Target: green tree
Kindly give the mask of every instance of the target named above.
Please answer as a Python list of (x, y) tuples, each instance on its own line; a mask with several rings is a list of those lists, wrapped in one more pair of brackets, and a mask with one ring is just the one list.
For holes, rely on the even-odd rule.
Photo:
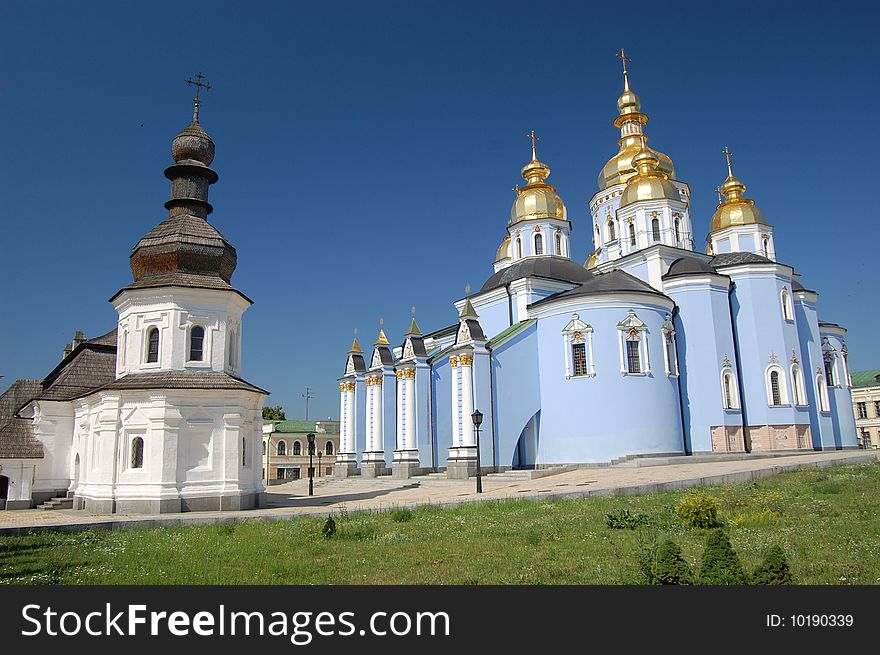
[(680, 546), (671, 540), (666, 540), (657, 547), (651, 571), (651, 579), (653, 584), (662, 585), (681, 585), (692, 584), (693, 577), (690, 568), (682, 555)]
[(760, 585), (785, 585), (793, 583), (788, 563), (784, 553), (780, 546), (774, 545), (764, 552), (764, 557), (763, 561), (754, 572), (753, 577), (753, 584)]
[(749, 583), (748, 575), (744, 570), (738, 557), (725, 531), (721, 529), (715, 529), (708, 536), (703, 554), (702, 565), (700, 575), (704, 584), (717, 585), (743, 585)]
[(286, 420), (285, 414), (283, 407), (279, 405), (280, 406), (270, 406), (262, 408), (262, 418), (265, 420)]

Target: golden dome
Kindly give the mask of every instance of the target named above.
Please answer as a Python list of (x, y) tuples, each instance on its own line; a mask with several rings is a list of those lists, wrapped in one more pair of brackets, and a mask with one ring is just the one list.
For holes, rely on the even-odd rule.
[(534, 142), (539, 138), (532, 133), (533, 144), (532, 149), (532, 160), (523, 167), (521, 172), (523, 177), (527, 182), (526, 186), (515, 189), (517, 197), (512, 206), (509, 223), (511, 225), (526, 220), (548, 218), (567, 221), (567, 210), (561, 198), (557, 195), (555, 187), (546, 183), (545, 179), (550, 175), (550, 168), (545, 164), (537, 160)]
[(591, 251), (583, 267), (589, 270), (589, 269), (593, 269), (596, 265), (596, 255), (595, 251)]
[(511, 248), (511, 239), (509, 235), (504, 237), (497, 251), (496, 256), (496, 262), (511, 258), (512, 257)]
[(734, 226), (760, 224), (769, 225), (761, 210), (756, 207), (754, 200), (749, 199), (744, 196), (746, 188), (743, 182), (733, 175), (730, 160), (731, 153), (726, 146), (724, 152), (727, 158), (728, 176), (718, 190), (723, 195), (724, 199), (718, 206), (712, 218), (711, 225), (711, 232)]
[(630, 178), (620, 200), (620, 209), (639, 201), (667, 199), (681, 201), (681, 195), (677, 188), (670, 182), (666, 174), (659, 169), (660, 159), (658, 153), (643, 145), (632, 159), (632, 165), (638, 169), (638, 173)]

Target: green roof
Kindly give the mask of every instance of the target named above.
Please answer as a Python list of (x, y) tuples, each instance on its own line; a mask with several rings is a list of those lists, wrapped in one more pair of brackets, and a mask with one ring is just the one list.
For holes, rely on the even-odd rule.
[(290, 420), (285, 420), (275, 423), (274, 430), (276, 432), (289, 433), (305, 433), (314, 432), (316, 428), (316, 421)]
[(853, 388), (861, 388), (875, 386), (880, 386), (880, 370), (869, 370), (863, 371), (851, 372), (851, 379)]
[(535, 319), (531, 319), (522, 321), (509, 327), (491, 339), (488, 343), (488, 347), (494, 347), (498, 345), (509, 337), (521, 331), (535, 323)]

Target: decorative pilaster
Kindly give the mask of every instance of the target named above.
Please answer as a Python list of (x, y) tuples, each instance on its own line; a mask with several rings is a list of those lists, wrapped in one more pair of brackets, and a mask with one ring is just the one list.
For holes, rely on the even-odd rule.
[(454, 479), (465, 479), (476, 473), (476, 446), (471, 415), (474, 410), (473, 401), (473, 353), (463, 353), (456, 358), (459, 365), (460, 376), (453, 374), (453, 446), (449, 450), (447, 462), (447, 477)]
[(339, 383), (340, 395), (340, 447), (336, 458), (335, 477), (345, 478), (357, 474), (357, 450), (355, 434), (356, 416), (355, 394), (356, 386), (355, 381), (344, 381)]
[(370, 478), (387, 473), (383, 441), (382, 420), (383, 409), (382, 386), (383, 382), (382, 375), (371, 375), (366, 377), (365, 382), (367, 393), (367, 434), (366, 447), (362, 457), (361, 468), (362, 476)]
[(416, 438), (415, 398), (416, 394), (415, 383), (416, 372), (415, 368), (408, 368), (397, 371), (398, 391), (398, 423), (397, 427), (398, 443), (394, 455), (392, 470), (393, 477), (400, 479), (408, 478), (420, 472), (419, 453)]

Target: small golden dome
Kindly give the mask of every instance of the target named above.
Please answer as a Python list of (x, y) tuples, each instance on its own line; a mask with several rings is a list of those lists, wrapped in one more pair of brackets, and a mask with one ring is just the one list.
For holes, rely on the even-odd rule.
[(517, 197), (512, 206), (509, 223), (511, 225), (525, 220), (547, 218), (562, 220), (567, 220), (567, 210), (561, 198), (557, 195), (555, 187), (546, 183), (545, 179), (550, 175), (550, 167), (537, 160), (534, 143), (537, 139), (533, 133), (529, 137), (533, 139), (532, 154), (532, 160), (523, 167), (521, 173), (527, 183), (524, 187), (515, 189)]
[(711, 222), (711, 232), (734, 226), (760, 224), (769, 225), (761, 210), (756, 207), (754, 200), (749, 199), (744, 196), (746, 188), (744, 183), (733, 175), (730, 159), (731, 152), (726, 146), (723, 152), (727, 158), (728, 176), (718, 190), (723, 195), (724, 199), (717, 207)]
[(496, 256), (496, 262), (502, 261), (508, 259), (512, 257), (511, 248), (511, 239), (509, 235), (504, 237), (497, 251)]
[(620, 114), (640, 112), (640, 101), (637, 95), (629, 89), (626, 89), (619, 98), (617, 104)]
[[(620, 151), (607, 162), (600, 172), (598, 178), (598, 186), (601, 191), (613, 185), (626, 182), (637, 173), (631, 161), (641, 148), (641, 135), (620, 139)], [(668, 177), (674, 179), (675, 175), (674, 165), (670, 157), (663, 153), (653, 150), (659, 159), (659, 171)]]
[(620, 209), (639, 201), (667, 199), (681, 201), (681, 195), (677, 188), (670, 182), (666, 174), (659, 170), (660, 156), (644, 144), (633, 158), (632, 163), (633, 167), (638, 169), (638, 173), (629, 179), (620, 200)]
[(593, 269), (596, 265), (596, 255), (595, 251), (591, 251), (583, 267), (589, 270), (589, 269)]

